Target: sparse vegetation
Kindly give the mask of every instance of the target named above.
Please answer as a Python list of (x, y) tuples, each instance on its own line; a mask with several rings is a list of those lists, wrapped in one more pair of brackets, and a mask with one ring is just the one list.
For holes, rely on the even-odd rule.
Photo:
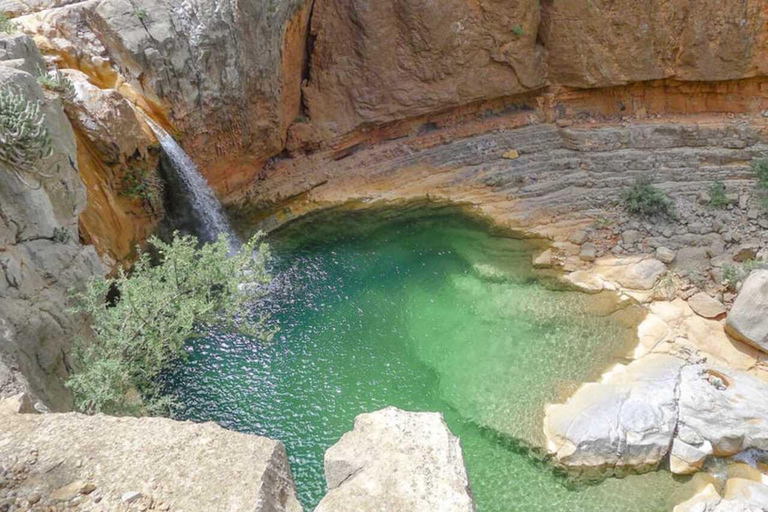
[(142, 22), (143, 22), (148, 19), (149, 15), (147, 11), (143, 9), (136, 9), (133, 14), (136, 18)]
[(768, 261), (756, 260), (751, 260), (739, 264), (731, 265), (724, 265), (723, 270), (723, 284), (731, 291), (736, 291), (738, 284), (746, 278), (753, 270), (764, 269), (768, 269)]
[(768, 210), (768, 158), (762, 158), (752, 161), (751, 167), (757, 181), (757, 187), (758, 191), (761, 195), (761, 201), (764, 209)]
[(726, 187), (724, 183), (720, 181), (716, 181), (711, 184), (708, 191), (710, 198), (709, 207), (717, 209), (723, 209), (727, 207), (728, 203), (726, 196)]
[(69, 78), (56, 69), (53, 73), (48, 73), (40, 69), (40, 73), (38, 77), (38, 83), (43, 87), (49, 90), (59, 93), (64, 99), (69, 100), (73, 98), (75, 94), (74, 86)]
[(516, 24), (513, 28), (512, 31), (516, 36), (520, 37), (524, 34), (524, 30), (522, 26), (520, 24)]
[(0, 33), (4, 33), (9, 34), (15, 32), (17, 29), (16, 25), (11, 20), (9, 16), (5, 13), (0, 13)]
[(674, 203), (662, 190), (652, 185), (650, 179), (646, 178), (638, 178), (632, 186), (621, 191), (621, 200), (624, 207), (629, 213), (646, 217), (651, 217), (657, 215), (664, 215), (673, 217), (675, 213)]
[(594, 226), (597, 230), (602, 229), (610, 227), (611, 223), (611, 219), (604, 215), (598, 215), (594, 220)]
[(0, 164), (16, 174), (19, 179), (30, 187), (37, 188), (27, 182), (24, 175), (32, 175), (39, 179), (52, 177), (43, 173), (39, 167), (42, 161), (52, 155), (52, 139), (48, 129), (45, 124), (45, 116), (41, 111), (40, 103), (35, 101), (28, 101), (20, 91), (11, 86), (0, 87)]
[(63, 244), (68, 244), (71, 240), (71, 235), (70, 231), (63, 227), (54, 228), (52, 238), (55, 242)]
[(130, 276), (121, 269), (115, 279), (92, 278), (87, 284), (84, 292), (73, 295), (77, 304), (75, 311), (88, 315), (95, 339), (75, 339), (75, 370), (66, 383), (73, 392), (78, 409), (84, 412), (126, 415), (159, 414), (169, 412), (173, 404), (171, 399), (162, 395), (157, 379), (161, 371), (174, 361), (185, 356), (184, 342), (200, 328), (234, 331), (268, 340), (271, 333), (263, 327), (264, 317), (251, 310), (256, 300), (264, 295), (270, 279), (265, 267), (269, 257), (268, 247), (260, 242), (260, 234), (251, 239), (237, 254), (231, 255), (229, 242), (223, 234), (216, 242), (199, 247), (196, 238), (176, 235), (170, 244), (153, 237), (150, 242), (157, 252), (160, 263), (153, 265), (148, 253), (141, 254)]
[(164, 189), (164, 184), (157, 172), (141, 167), (134, 167), (128, 169), (124, 174), (121, 185), (120, 194), (136, 200), (142, 200), (150, 203), (154, 203), (161, 200)]

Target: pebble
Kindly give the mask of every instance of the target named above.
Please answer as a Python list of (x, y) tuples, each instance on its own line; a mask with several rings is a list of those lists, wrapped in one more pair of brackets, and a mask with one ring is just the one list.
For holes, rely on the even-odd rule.
[(670, 249), (665, 247), (659, 247), (655, 253), (655, 258), (661, 261), (666, 264), (672, 263), (676, 257), (676, 253)]
[(135, 501), (141, 497), (143, 495), (139, 492), (133, 491), (129, 491), (124, 493), (123, 493), (121, 497), (121, 501), (124, 503), (131, 503)]

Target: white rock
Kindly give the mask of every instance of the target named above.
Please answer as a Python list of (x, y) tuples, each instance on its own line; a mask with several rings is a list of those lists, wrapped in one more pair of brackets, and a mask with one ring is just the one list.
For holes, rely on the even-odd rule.
[(611, 471), (615, 468), (628, 467), (647, 469), (655, 468), (667, 453), (675, 430), (677, 415), (675, 390), (683, 360), (667, 355), (651, 354), (626, 366), (619, 365), (605, 376), (601, 382), (583, 385), (565, 404), (547, 406), (544, 425), (549, 450), (561, 464), (582, 470)]
[(757, 270), (752, 272), (744, 282), (741, 289), (727, 318), (726, 330), (732, 337), (749, 344), (763, 351), (768, 353), (768, 270)]
[(670, 469), (672, 473), (679, 474), (689, 474), (694, 473), (701, 469), (706, 459), (712, 452), (712, 446), (708, 441), (704, 441), (701, 446), (695, 446), (676, 438), (673, 442), (670, 457)]
[(475, 510), (459, 441), (450, 431), (439, 413), (413, 413), (390, 407), (376, 412), (356, 416), (354, 430), (346, 434), (325, 453), (325, 474), (329, 491), (315, 510), (319, 512), (354, 512), (379, 510), (393, 512), (439, 511), (444, 512), (469, 512)]

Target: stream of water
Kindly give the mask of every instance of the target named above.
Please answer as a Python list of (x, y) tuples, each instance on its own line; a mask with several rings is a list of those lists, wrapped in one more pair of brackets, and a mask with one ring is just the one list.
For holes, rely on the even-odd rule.
[(669, 511), (680, 498), (680, 484), (666, 471), (605, 481), (598, 485), (573, 488), (537, 455), (542, 444), (541, 421), (545, 404), (565, 399), (580, 383), (594, 378), (629, 352), (635, 341), (631, 327), (636, 319), (632, 310), (618, 310), (611, 295), (592, 296), (559, 290), (530, 267), (535, 245), (489, 228), (486, 224), (452, 209), (418, 207), (408, 211), (326, 212), (290, 224), (269, 236), (275, 257), (273, 291), (262, 306), (272, 313), (271, 322), (281, 330), (273, 341), (266, 344), (244, 337), (212, 332), (188, 342), (189, 358), (167, 374), (168, 389), (181, 403), (180, 417), (200, 421), (213, 420), (230, 429), (272, 437), (285, 442), (302, 503), (310, 510), (324, 496), (323, 452), (352, 428), (355, 415), (392, 405), (411, 411), (442, 411), (452, 431), (460, 438), (479, 512), (654, 512)]

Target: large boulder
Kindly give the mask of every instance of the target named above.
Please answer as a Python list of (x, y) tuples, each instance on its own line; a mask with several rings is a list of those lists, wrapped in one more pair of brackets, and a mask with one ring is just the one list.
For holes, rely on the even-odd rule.
[(144, 510), (152, 503), (161, 510), (213, 511), (297, 512), (301, 511), (283, 443), (266, 438), (228, 431), (213, 423), (197, 424), (158, 418), (117, 418), (100, 415), (88, 416), (77, 414), (16, 414), (0, 406), (0, 479), (6, 470), (15, 477), (12, 481), (6, 480), (6, 491), (13, 490), (21, 504), (34, 499), (40, 505), (74, 506), (75, 501), (88, 510), (124, 510), (127, 503)]
[(549, 451), (554, 454), (559, 463), (578, 473), (602, 475), (628, 468), (635, 470), (647, 470), (656, 468), (668, 451), (676, 428), (677, 416), (676, 386), (684, 362), (674, 356), (651, 354), (626, 366), (617, 366), (598, 383), (585, 384), (564, 404), (547, 406), (544, 427)]
[(764, 352), (768, 352), (768, 270), (757, 270), (752, 272), (744, 282), (735, 302), (728, 316), (726, 324), (726, 330), (732, 337), (749, 344)]
[(325, 454), (325, 473), (329, 491), (316, 508), (316, 512), (353, 512), (379, 510), (395, 512), (438, 510), (445, 512), (467, 512), (475, 510), (459, 439), (452, 434), (439, 413), (413, 413), (390, 407), (373, 413), (358, 415), (355, 420), (354, 430), (345, 434), (338, 443), (331, 447)]

